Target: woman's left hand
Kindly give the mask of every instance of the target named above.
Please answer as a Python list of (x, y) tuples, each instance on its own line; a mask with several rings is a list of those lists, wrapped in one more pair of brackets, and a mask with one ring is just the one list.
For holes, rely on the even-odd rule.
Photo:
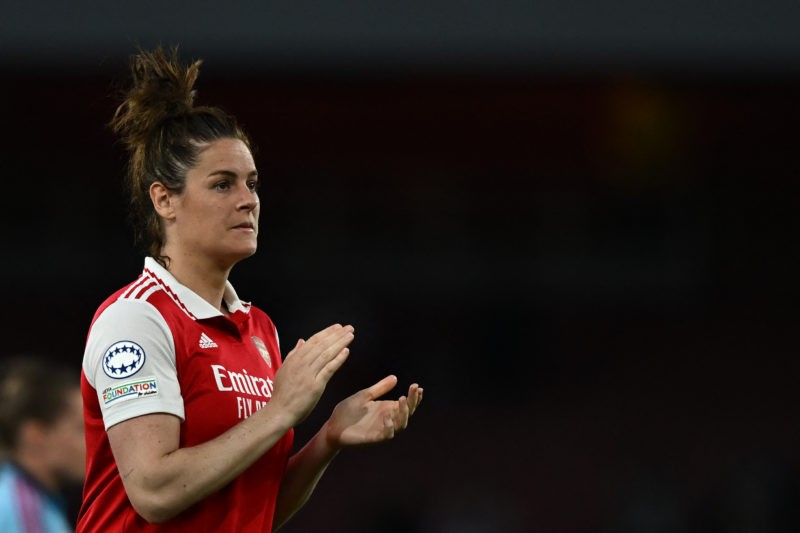
[(360, 391), (339, 403), (334, 410), (324, 429), (327, 442), (337, 450), (343, 447), (368, 444), (380, 442), (393, 438), (395, 434), (405, 429), (409, 419), (422, 401), (423, 389), (416, 384), (410, 386), (407, 397), (402, 395), (397, 401), (381, 400), (376, 399), (392, 390), (397, 385), (397, 377), (390, 375), (368, 388)]

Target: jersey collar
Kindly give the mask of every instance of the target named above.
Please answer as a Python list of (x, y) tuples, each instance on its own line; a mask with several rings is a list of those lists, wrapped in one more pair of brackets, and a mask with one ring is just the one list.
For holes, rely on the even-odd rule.
[[(215, 317), (224, 316), (221, 312), (193, 291), (181, 283), (152, 257), (146, 257), (144, 265), (145, 274), (149, 273), (154, 278), (178, 299), (179, 303), (197, 320), (207, 319)], [(232, 315), (238, 312), (248, 313), (250, 309), (250, 303), (241, 301), (230, 282), (226, 281), (223, 299), (229, 311)]]

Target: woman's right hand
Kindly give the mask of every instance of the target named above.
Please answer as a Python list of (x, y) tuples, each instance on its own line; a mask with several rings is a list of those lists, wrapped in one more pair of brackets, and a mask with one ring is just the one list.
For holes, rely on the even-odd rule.
[(310, 337), (307, 342), (301, 339), (285, 358), (275, 377), (272, 397), (270, 401), (271, 407), (283, 416), (288, 416), (291, 427), (296, 425), (306, 418), (317, 404), (329, 380), (342, 365), (349, 354), (349, 344), (354, 340), (354, 327), (334, 324)]

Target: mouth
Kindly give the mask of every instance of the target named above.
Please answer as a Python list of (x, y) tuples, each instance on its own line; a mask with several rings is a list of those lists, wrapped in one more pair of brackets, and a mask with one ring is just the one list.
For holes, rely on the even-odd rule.
[(250, 222), (246, 222), (237, 225), (232, 228), (233, 230), (246, 231), (254, 231), (255, 229), (254, 224)]

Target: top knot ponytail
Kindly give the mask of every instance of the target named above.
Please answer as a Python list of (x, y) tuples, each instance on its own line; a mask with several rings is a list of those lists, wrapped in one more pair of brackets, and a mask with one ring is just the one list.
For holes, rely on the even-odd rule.
[(193, 87), (198, 77), (201, 60), (197, 60), (187, 66), (181, 64), (178, 55), (177, 47), (173, 47), (168, 54), (160, 47), (151, 52), (141, 52), (131, 58), (131, 73), (133, 83), (121, 105), (117, 109), (110, 124), (114, 132), (120, 134), (123, 140), (129, 148), (142, 143), (164, 122), (172, 118), (188, 115), (192, 112), (195, 93)]
[(180, 62), (176, 46), (167, 53), (160, 47), (152, 51), (141, 51), (131, 58), (132, 86), (128, 89), (109, 124), (112, 130), (120, 136), (130, 154), (127, 177), (131, 206), (131, 218), (135, 230), (136, 241), (144, 253), (165, 262), (161, 256), (164, 240), (161, 224), (149, 195), (150, 186), (158, 181), (169, 189), (179, 193), (184, 189), (187, 172), (196, 165), (201, 151), (213, 141), (225, 138), (240, 139), (250, 148), (250, 142), (234, 117), (215, 107), (194, 106), (194, 85), (198, 77), (201, 59), (185, 65)]

